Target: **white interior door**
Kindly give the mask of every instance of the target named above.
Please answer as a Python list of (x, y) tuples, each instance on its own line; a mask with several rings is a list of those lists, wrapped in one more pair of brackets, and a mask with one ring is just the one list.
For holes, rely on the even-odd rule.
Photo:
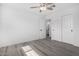
[(69, 15), (64, 15), (62, 18), (62, 41), (64, 42), (73, 44), (74, 40), (73, 39), (73, 15), (71, 14), (67, 14)]
[(57, 40), (57, 21), (56, 20), (52, 22), (51, 29), (51, 36), (52, 40)]
[(40, 33), (39, 32), (40, 35), (40, 39), (46, 38), (46, 24), (45, 20), (42, 20), (41, 18), (40, 23), (40, 29), (39, 27)]

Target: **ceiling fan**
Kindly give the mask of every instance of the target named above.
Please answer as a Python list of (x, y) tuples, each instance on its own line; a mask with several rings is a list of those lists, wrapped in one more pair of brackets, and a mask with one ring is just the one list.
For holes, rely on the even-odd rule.
[(47, 10), (53, 10), (54, 7), (56, 7), (54, 3), (39, 3), (39, 6), (34, 6), (29, 8), (39, 8), (40, 12)]

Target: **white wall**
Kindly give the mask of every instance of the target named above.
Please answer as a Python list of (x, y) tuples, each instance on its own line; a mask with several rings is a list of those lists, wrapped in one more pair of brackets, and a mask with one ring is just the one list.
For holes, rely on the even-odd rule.
[[(51, 29), (52, 35), (51, 33), (52, 40), (56, 40), (68, 43), (72, 44), (76, 46), (79, 46), (79, 4), (58, 4), (58, 5), (57, 7), (53, 12), (46, 16), (51, 19), (52, 19), (51, 28)], [(72, 14), (73, 19), (72, 17), (73, 21), (73, 25), (72, 23), (73, 27), (73, 36), (74, 34), (73, 39), (68, 40), (68, 39), (63, 40), (65, 39), (63, 39), (63, 34), (61, 33), (65, 30), (62, 29), (63, 22), (62, 24), (63, 19), (62, 21), (62, 16), (67, 15), (70, 14)], [(68, 35), (66, 32), (66, 37)], [(58, 6), (62, 6), (60, 7), (58, 7)], [(54, 29), (54, 30), (53, 31), (53, 29)]]
[(79, 46), (79, 5), (76, 9), (75, 7), (74, 19), (74, 44), (77, 46)]
[[(30, 11), (26, 9), (27, 7), (27, 3), (26, 5), (22, 4), (2, 4), (2, 6), (0, 6), (1, 8), (0, 9), (1, 11), (0, 16), (1, 14), (0, 19), (0, 47), (13, 44), (20, 43), (33, 40), (45, 38), (45, 28), (44, 23), (45, 23), (43, 19), (42, 14), (41, 16), (38, 12), (38, 14)], [(39, 30), (42, 29), (42, 32)], [(41, 23), (41, 27), (40, 25)], [(40, 34), (41, 32), (41, 36)]]

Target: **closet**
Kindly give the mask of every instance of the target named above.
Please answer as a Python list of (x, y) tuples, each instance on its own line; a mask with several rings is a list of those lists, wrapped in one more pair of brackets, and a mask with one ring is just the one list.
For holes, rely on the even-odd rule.
[(67, 43), (72, 44), (76, 46), (79, 46), (79, 6), (78, 6), (64, 10), (61, 12), (58, 11), (53, 13), (54, 14), (51, 14), (52, 23), (51, 26), (51, 36), (52, 40), (55, 40)]
[(73, 24), (73, 14), (65, 14), (67, 15), (63, 15), (61, 18), (61, 28), (62, 32), (61, 30), (62, 34), (61, 32), (62, 37), (62, 41), (65, 42), (73, 44), (74, 41), (73, 36), (74, 38), (73, 33), (74, 33)]

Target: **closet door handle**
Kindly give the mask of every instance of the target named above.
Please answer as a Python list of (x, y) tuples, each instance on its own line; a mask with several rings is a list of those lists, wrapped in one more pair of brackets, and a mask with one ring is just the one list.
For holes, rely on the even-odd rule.
[(42, 31), (42, 29), (39, 30)]
[(73, 29), (71, 29), (71, 32), (73, 32)]

